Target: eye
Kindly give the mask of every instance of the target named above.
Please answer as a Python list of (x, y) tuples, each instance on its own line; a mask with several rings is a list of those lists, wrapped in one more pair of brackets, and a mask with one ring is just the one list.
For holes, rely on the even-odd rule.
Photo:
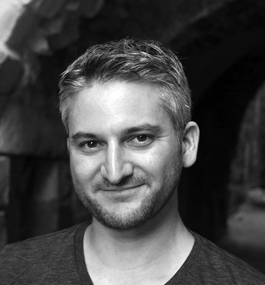
[(81, 143), (80, 144), (80, 149), (81, 147), (82, 151), (87, 152), (95, 152), (99, 150), (102, 146), (103, 145), (99, 143), (101, 142), (95, 141), (86, 141)]
[(148, 138), (148, 136), (146, 135), (140, 135), (135, 138), (136, 139), (140, 142), (145, 142)]
[(140, 134), (142, 135), (138, 135), (134, 137), (130, 140), (130, 144), (132, 144), (134, 146), (138, 147), (147, 146), (152, 143), (154, 139), (153, 136), (144, 134)]
[(94, 148), (98, 146), (98, 142), (94, 141), (89, 141), (84, 144), (84, 145), (88, 147), (89, 148)]

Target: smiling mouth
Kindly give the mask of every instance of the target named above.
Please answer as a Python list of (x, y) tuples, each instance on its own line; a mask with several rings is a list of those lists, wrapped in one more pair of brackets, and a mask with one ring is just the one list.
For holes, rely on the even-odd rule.
[(108, 192), (119, 193), (125, 192), (130, 190), (134, 190), (142, 186), (143, 185), (145, 184), (141, 184), (139, 185), (134, 185), (125, 187), (111, 188), (102, 189), (102, 191)]

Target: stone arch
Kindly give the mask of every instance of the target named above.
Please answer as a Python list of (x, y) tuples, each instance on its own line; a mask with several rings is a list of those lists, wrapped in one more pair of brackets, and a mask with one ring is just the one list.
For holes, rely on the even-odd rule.
[[(264, 3), (260, 1), (244, 1), (240, 4), (236, 1), (228, 3), (208, 17), (189, 27), (180, 37), (172, 41), (171, 45), (177, 48), (179, 40), (183, 37), (185, 43), (182, 49), (183, 63), (192, 89), (194, 105), (194, 119), (200, 123), (202, 134), (199, 151), (199, 158), (197, 164), (192, 169), (185, 171), (183, 189), (181, 194), (183, 215), (192, 228), (213, 240), (217, 241), (224, 233), (226, 228), (228, 195), (227, 188), (230, 164), (238, 143), (238, 135), (244, 113), (249, 103), (264, 80), (265, 36), (264, 27), (265, 23), (264, 12)], [(241, 89), (241, 96), (238, 95)], [(191, 207), (192, 211), (188, 212)]]
[(194, 103), (196, 104), (210, 86), (232, 66), (242, 58), (248, 54), (263, 54), (265, 45), (265, 6), (263, 1), (252, 1), (246, 0), (244, 1), (224, 1), (220, 7), (211, 13), (192, 24), (182, 31), (176, 38), (170, 41), (170, 45), (181, 54), (185, 68), (192, 90)]
[(235, 155), (239, 137), (239, 133), (243, 117), (249, 104), (264, 81), (265, 56), (251, 54), (242, 58), (236, 63), (211, 85), (195, 108), (194, 113), (194, 120), (199, 124), (201, 131), (201, 137), (197, 163), (191, 169), (186, 171), (187, 179), (186, 183), (183, 187), (185, 192), (184, 196), (187, 204), (181, 205), (187, 222), (195, 230), (208, 237), (213, 240), (217, 241), (225, 233), (228, 210), (227, 209), (229, 201), (228, 183), (230, 176), (230, 168), (232, 159)]
[[(7, 174), (15, 161), (18, 165), (26, 163), (24, 156), (31, 156), (29, 160), (33, 157), (58, 159), (66, 156), (65, 135), (56, 107), (58, 98), (56, 86), (58, 75), (71, 60), (88, 46), (105, 40), (127, 36), (155, 38), (169, 45), (180, 54), (192, 89), (195, 117), (197, 107), (212, 89), (238, 61), (251, 54), (263, 54), (264, 46), (264, 0), (226, 0), (202, 1), (192, 0), (178, 1), (166, 0), (162, 1), (146, 0), (137, 1), (131, 0), (114, 0), (110, 1), (86, 0), (62, 0), (58, 1), (46, 0), (5, 0), (2, 5), (0, 25), (6, 20), (9, 28), (0, 33), (0, 82), (6, 82), (0, 86), (0, 120), (0, 152), (3, 156), (3, 164)], [(207, 218), (208, 212), (202, 210), (198, 216), (203, 222), (191, 221), (192, 226), (213, 239), (216, 232), (223, 223), (224, 217), (213, 216), (211, 221)], [(191, 195), (189, 182), (183, 179), (183, 187), (185, 191), (183, 206), (188, 205), (188, 209), (193, 208), (187, 201)], [(56, 169), (51, 173), (56, 173), (58, 165), (49, 160), (48, 164)], [(2, 209), (8, 205), (8, 199), (2, 198)], [(204, 204), (203, 199), (196, 211), (200, 212)], [(206, 230), (213, 225), (211, 232)], [(31, 165), (34, 169), (35, 162)]]

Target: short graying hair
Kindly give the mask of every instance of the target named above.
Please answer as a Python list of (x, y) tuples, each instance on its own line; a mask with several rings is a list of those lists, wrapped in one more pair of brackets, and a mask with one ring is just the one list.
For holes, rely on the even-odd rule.
[(93, 46), (87, 49), (85, 53), (77, 59), (62, 73), (59, 85), (60, 92), (59, 107), (63, 122), (68, 132), (68, 123), (71, 104), (71, 98), (84, 89), (89, 87), (95, 82), (103, 83), (111, 80), (115, 80), (129, 82), (144, 82), (157, 84), (160, 88), (160, 104), (169, 114), (175, 130), (181, 135), (191, 118), (191, 104), (190, 91), (186, 77), (184, 73), (182, 65), (175, 53), (160, 43), (152, 40), (134, 39), (130, 39), (126, 38), (118, 41), (113, 41)]

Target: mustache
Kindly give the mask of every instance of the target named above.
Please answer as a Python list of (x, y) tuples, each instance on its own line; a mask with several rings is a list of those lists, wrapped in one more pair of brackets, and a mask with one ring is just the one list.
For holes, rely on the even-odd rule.
[(149, 180), (145, 177), (133, 176), (125, 176), (127, 177), (123, 177), (118, 183), (114, 184), (113, 184), (106, 179), (103, 179), (97, 183), (95, 185), (97, 189), (103, 189), (107, 190), (113, 188), (132, 187), (138, 186), (144, 184), (149, 184)]

